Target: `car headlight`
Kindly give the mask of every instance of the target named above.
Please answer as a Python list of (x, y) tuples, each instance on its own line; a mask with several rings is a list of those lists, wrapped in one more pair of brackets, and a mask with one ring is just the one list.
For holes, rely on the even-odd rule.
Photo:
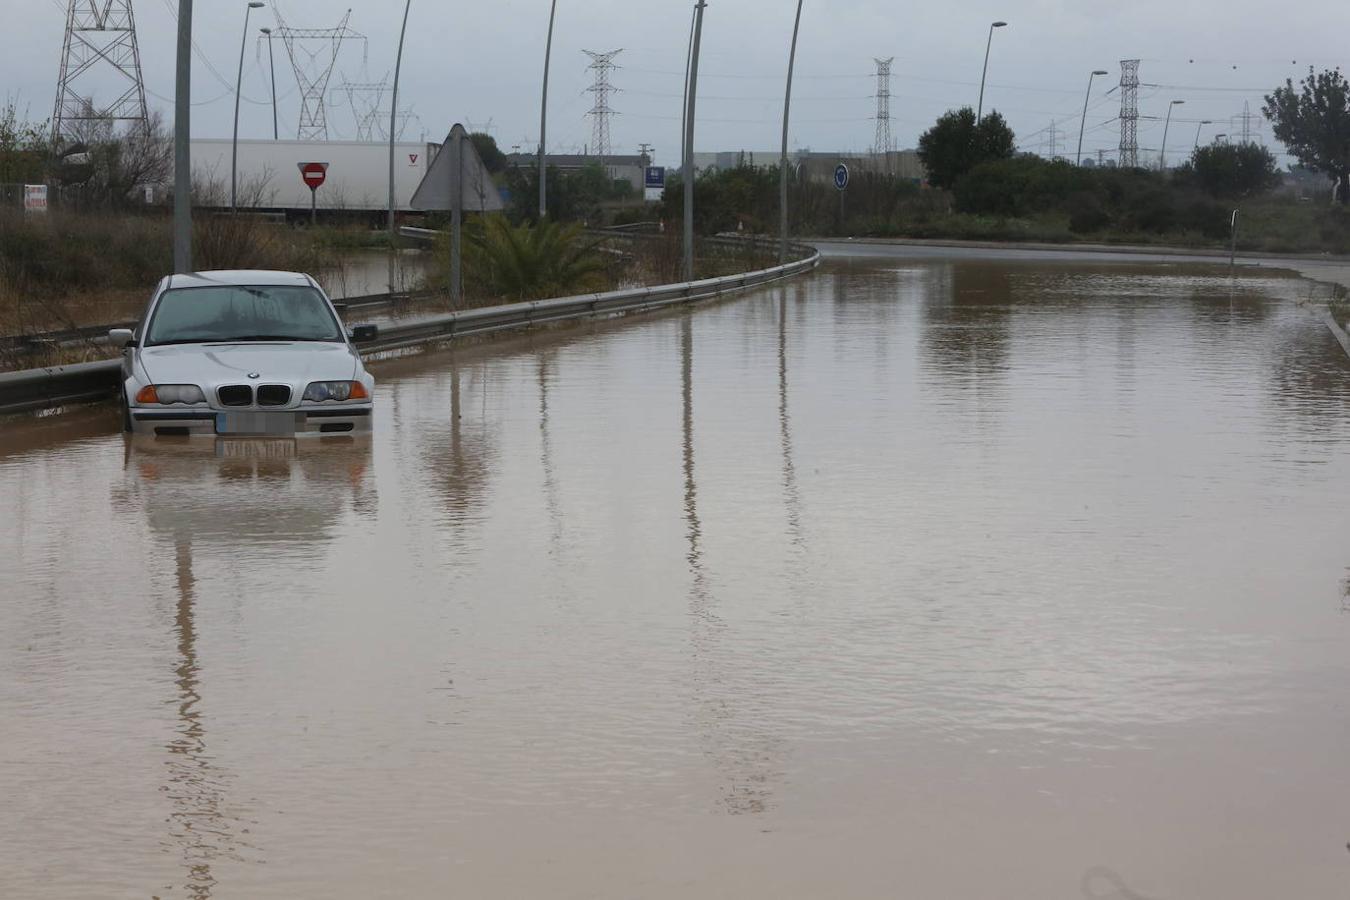
[(206, 398), (201, 388), (196, 385), (150, 385), (141, 389), (137, 394), (135, 399), (137, 404), (159, 404), (163, 405), (184, 404), (192, 404), (205, 402)]
[(311, 383), (306, 389), (303, 399), (308, 402), (317, 402), (359, 400), (369, 399), (369, 394), (363, 384), (358, 381), (330, 381)]

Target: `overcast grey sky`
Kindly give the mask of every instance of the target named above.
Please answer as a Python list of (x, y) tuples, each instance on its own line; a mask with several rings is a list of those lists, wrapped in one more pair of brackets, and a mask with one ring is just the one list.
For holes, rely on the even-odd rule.
[[(897, 147), (908, 148), (944, 109), (975, 104), (988, 24), (998, 18), (1011, 24), (995, 34), (985, 105), (1007, 115), (1023, 149), (1047, 153), (1053, 120), (1060, 152), (1073, 152), (1088, 73), (1096, 67), (1111, 71), (1095, 83), (1084, 153), (1117, 148), (1119, 95), (1106, 93), (1119, 79), (1119, 59), (1142, 58), (1142, 104), (1140, 148), (1158, 149), (1168, 100), (1180, 98), (1169, 139), (1172, 154), (1189, 151), (1200, 118), (1216, 121), (1204, 134), (1239, 131), (1244, 100), (1258, 113), (1263, 92), (1309, 67), (1346, 67), (1350, 6), (1345, 0), (1307, 0), (1295, 6), (1248, 0), (1145, 0), (1105, 3), (1082, 0), (1020, 0), (910, 3), (876, 0), (805, 0), (791, 136), (793, 148), (861, 151), (873, 145), (876, 82), (872, 57), (894, 57), (892, 126)], [(533, 146), (538, 136), (539, 88), (549, 0), (414, 0), (401, 91), (432, 139), (440, 139), (454, 121), (487, 124), (504, 148)], [(550, 101), (550, 151), (578, 151), (591, 140), (588, 61), (581, 51), (623, 49), (615, 83), (614, 151), (634, 152), (641, 141), (655, 145), (660, 162), (678, 157), (680, 98), (692, 0), (560, 0)], [(708, 0), (699, 96), (698, 150), (772, 151), (780, 141), (783, 82), (795, 0)], [(0, 0), (7, 26), (0, 31), (0, 91), (41, 120), (51, 115), (67, 0)], [(194, 135), (228, 138), (244, 0), (197, 0), (194, 32), (203, 57), (194, 63)], [(393, 0), (275, 0), (281, 14), (293, 26), (330, 26), (352, 8), (351, 27), (368, 37), (368, 59), (357, 42), (342, 49), (334, 79), (378, 80), (393, 68), (400, 4)], [(170, 112), (176, 0), (135, 0), (141, 51), (151, 105)], [(270, 137), (271, 121), (266, 51), (251, 38), (245, 56), (241, 137)], [(295, 131), (298, 108), (295, 78), (280, 44), (276, 45), (282, 131)], [(334, 101), (329, 115), (332, 137), (353, 137), (355, 128), (350, 109)], [(272, 6), (254, 12), (251, 29), (275, 23)]]

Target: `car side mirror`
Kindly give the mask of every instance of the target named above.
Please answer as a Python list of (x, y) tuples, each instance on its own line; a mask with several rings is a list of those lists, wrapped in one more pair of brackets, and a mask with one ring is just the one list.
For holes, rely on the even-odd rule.
[(119, 329), (111, 329), (108, 333), (108, 339), (115, 349), (121, 350), (134, 345), (135, 342), (134, 333), (131, 329)]
[(373, 324), (355, 325), (351, 330), (351, 338), (354, 343), (359, 344), (371, 343), (378, 340), (379, 334), (378, 326)]

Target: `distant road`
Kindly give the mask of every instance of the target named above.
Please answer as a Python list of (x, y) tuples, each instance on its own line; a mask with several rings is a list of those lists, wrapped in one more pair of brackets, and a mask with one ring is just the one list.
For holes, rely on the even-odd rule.
[[(1018, 243), (864, 238), (860, 239), (815, 239), (807, 242), (817, 247), (825, 258), (974, 259), (1014, 261), (1187, 263), (1208, 264), (1227, 264), (1228, 254), (1216, 251), (1130, 245)], [(1254, 255), (1238, 253), (1239, 266), (1290, 270), (1312, 280), (1339, 284), (1350, 290), (1350, 258), (1306, 255)]]

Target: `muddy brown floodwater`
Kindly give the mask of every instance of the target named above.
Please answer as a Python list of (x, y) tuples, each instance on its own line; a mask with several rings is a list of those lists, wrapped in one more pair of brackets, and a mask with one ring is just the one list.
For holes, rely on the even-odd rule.
[(1074, 898), (1319, 898), (1343, 896), (1350, 879), (1350, 600), (1350, 361), (1316, 318), (1298, 306), (1306, 282), (1247, 273), (1231, 291), (1221, 269), (1135, 262), (836, 259), (811, 278), (696, 311), (597, 324), (380, 365), (376, 432), (369, 445), (241, 445), (126, 444), (107, 410), (0, 427), (0, 897), (13, 898)]

